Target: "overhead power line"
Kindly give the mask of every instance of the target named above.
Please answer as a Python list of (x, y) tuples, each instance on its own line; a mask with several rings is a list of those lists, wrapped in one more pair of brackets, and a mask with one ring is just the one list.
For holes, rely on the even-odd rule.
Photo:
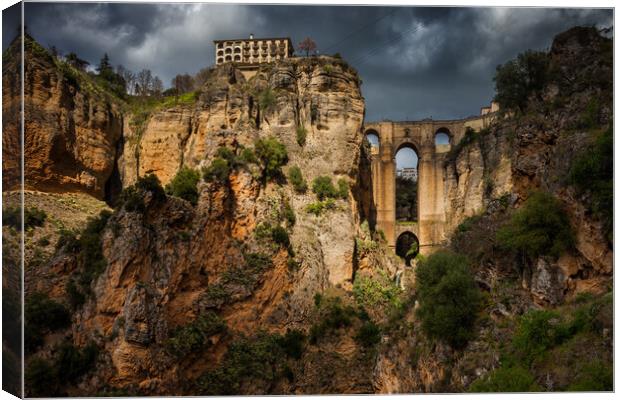
[(415, 26), (396, 35), (374, 47), (369, 51), (349, 61), (351, 65), (355, 66), (363, 63), (369, 59), (377, 53), (389, 43), (397, 43), (406, 35), (410, 33), (414, 33), (418, 31), (424, 27), (423, 23), (419, 23), (415, 25)]
[(380, 17), (373, 21), (353, 31), (337, 42), (334, 43), (324, 49), (322, 53), (328, 53), (330, 50), (343, 43), (353, 36), (365, 30), (373, 25), (377, 24), (378, 22), (395, 13), (399, 9), (395, 8), (393, 10)]

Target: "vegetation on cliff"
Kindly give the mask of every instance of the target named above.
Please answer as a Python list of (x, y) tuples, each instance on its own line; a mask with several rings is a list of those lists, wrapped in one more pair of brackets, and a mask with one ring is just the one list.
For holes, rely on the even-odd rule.
[(574, 236), (567, 216), (564, 211), (560, 202), (550, 194), (543, 192), (534, 192), (512, 216), (510, 221), (498, 231), (498, 241), (500, 245), (524, 255), (533, 260), (542, 255), (548, 255), (556, 257), (573, 247)]

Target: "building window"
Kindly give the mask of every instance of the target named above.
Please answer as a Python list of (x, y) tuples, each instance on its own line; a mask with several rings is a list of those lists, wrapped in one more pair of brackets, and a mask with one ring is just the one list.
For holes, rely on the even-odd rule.
[(218, 56), (223, 56), (224, 54), (223, 50), (219, 50), (217, 53)]
[(240, 55), (235, 55), (235, 56), (234, 60), (237, 61), (241, 61), (241, 59)]
[(221, 63), (225, 60), (224, 59), (223, 57), (220, 57), (217, 59), (217, 63)]
[(232, 59), (230, 55), (227, 55), (226, 57), (226, 61), (231, 61)]

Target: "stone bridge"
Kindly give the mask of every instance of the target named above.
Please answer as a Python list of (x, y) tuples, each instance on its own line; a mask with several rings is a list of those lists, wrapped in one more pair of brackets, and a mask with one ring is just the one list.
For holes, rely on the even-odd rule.
[[(435, 248), (445, 243), (447, 231), (445, 233), (446, 208), (451, 206), (444, 201), (445, 182), (444, 175), (444, 161), (451, 148), (463, 138), (467, 127), (479, 130), (489, 125), (496, 113), (487, 113), (483, 115), (460, 120), (449, 120), (439, 121), (431, 120), (395, 122), (389, 121), (365, 123), (364, 130), (365, 137), (373, 133), (379, 138), (378, 144), (371, 147), (371, 164), (373, 199), (376, 218), (376, 228), (383, 231), (390, 246), (398, 249), (400, 240), (407, 236), (415, 235), (421, 254), (428, 254)], [(407, 147), (413, 149), (418, 157), (418, 179), (417, 202), (418, 206), (417, 221), (400, 222), (396, 220), (396, 152)], [(449, 144), (436, 144), (436, 134), (445, 133), (449, 139)]]

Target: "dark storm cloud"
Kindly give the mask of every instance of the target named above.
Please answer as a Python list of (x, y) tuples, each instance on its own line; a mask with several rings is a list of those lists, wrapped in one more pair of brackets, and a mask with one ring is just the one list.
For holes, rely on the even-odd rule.
[(3, 10), (2, 11), (2, 50), (4, 51), (15, 37), (16, 36), (21, 25), (21, 3), (17, 3)]
[(316, 41), (322, 53), (338, 52), (358, 70), (364, 82), (362, 88), (367, 104), (367, 120), (388, 119), (419, 119), (431, 116), (436, 119), (459, 118), (478, 113), (480, 107), (487, 104), (493, 96), (492, 78), (495, 67), (527, 49), (547, 49), (554, 35), (574, 25), (610, 26), (614, 20), (612, 10), (525, 8), (452, 8), (312, 6), (207, 5), (201, 4), (62, 4), (26, 3), (26, 24), (31, 34), (44, 45), (54, 45), (65, 52), (73, 51), (94, 64), (107, 51), (113, 62), (135, 70), (148, 67), (168, 84), (175, 73), (193, 73), (213, 63), (213, 39), (247, 37), (251, 32), (258, 36), (290, 36), (295, 45), (308, 35)]

